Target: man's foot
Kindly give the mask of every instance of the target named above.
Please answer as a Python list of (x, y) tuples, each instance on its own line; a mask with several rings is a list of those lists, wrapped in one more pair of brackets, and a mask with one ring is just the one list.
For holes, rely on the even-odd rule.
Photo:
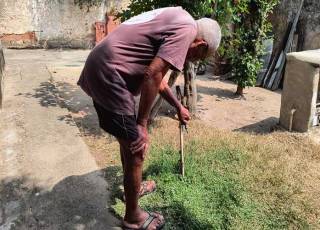
[(141, 197), (145, 195), (147, 195), (155, 191), (156, 189), (156, 185), (155, 181), (151, 180), (147, 181), (143, 181), (141, 184), (140, 188), (139, 197)]
[(144, 217), (142, 222), (138, 223), (129, 223), (129, 222), (124, 220), (123, 223), (123, 229), (126, 230), (158, 230), (162, 229), (165, 223), (163, 216), (155, 212), (144, 212), (143, 215)]
[[(141, 198), (141, 197), (149, 194), (155, 191), (156, 189), (156, 185), (155, 181), (151, 180), (147, 180), (149, 181), (145, 181), (141, 182), (139, 194), (139, 198)], [(125, 196), (123, 193), (123, 201), (125, 201)]]

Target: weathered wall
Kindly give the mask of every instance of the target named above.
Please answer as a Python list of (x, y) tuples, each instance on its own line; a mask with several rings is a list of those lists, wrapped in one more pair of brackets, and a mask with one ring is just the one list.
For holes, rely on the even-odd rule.
[(3, 73), (5, 65), (5, 61), (3, 51), (2, 45), (0, 40), (0, 109), (2, 108), (3, 94)]
[[(316, 49), (320, 48), (320, 0), (304, 0), (304, 4), (297, 29), (298, 40), (296, 41), (299, 51), (303, 50)], [(299, 7), (301, 0), (282, 0), (278, 7), (276, 8), (272, 17), (271, 18), (274, 27), (275, 39), (277, 42), (275, 48), (279, 45), (280, 41), (285, 33), (289, 22), (293, 20)]]
[[(3, 35), (3, 45), (7, 46), (19, 47), (38, 46), (48, 48), (59, 47), (82, 48), (89, 48), (94, 45), (95, 33), (94, 22), (105, 20), (105, 14), (113, 8), (124, 7), (127, 1), (115, 0), (101, 0), (101, 4), (89, 8), (85, 6), (82, 9), (71, 0), (0, 0), (0, 36)], [(21, 39), (19, 41), (19, 36), (32, 37), (33, 31), (35, 35), (35, 39), (31, 40)], [(10, 34), (11, 38), (5, 40)]]

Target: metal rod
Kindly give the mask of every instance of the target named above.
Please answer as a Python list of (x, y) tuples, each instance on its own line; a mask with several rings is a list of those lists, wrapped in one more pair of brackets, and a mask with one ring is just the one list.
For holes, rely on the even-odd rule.
[(181, 170), (180, 172), (183, 178), (185, 176), (184, 159), (184, 138), (183, 134), (184, 130), (184, 125), (182, 124), (180, 124), (180, 170)]
[(291, 111), (290, 118), (289, 128), (289, 132), (292, 132), (293, 120), (294, 115), (296, 111), (296, 109), (292, 109)]

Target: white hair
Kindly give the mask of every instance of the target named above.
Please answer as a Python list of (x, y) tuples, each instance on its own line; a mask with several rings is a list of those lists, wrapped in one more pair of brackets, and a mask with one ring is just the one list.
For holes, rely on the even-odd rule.
[(219, 25), (215, 20), (208, 18), (203, 18), (196, 21), (198, 29), (197, 38), (200, 38), (204, 40), (208, 43), (209, 49), (209, 55), (213, 54), (218, 48), (219, 47), (222, 35), (221, 34), (221, 29)]

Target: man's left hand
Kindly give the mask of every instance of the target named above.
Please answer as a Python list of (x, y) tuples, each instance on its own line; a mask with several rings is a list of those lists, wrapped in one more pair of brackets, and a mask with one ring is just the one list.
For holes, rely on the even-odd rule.
[(188, 109), (187, 109), (183, 106), (182, 105), (178, 111), (178, 115), (180, 122), (184, 125), (186, 125), (190, 119), (191, 118)]

